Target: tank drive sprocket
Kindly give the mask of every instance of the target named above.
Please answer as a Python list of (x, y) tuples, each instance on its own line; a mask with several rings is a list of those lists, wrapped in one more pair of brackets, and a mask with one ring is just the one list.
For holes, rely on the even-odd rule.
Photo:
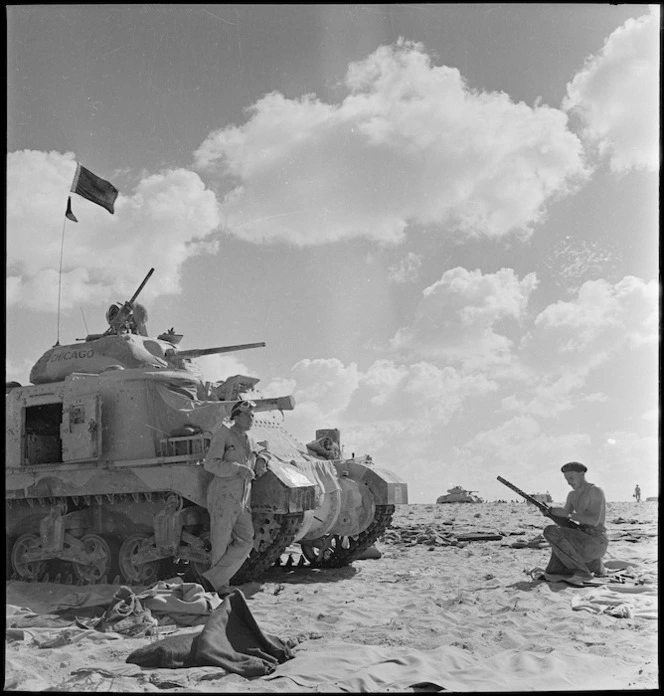
[(231, 580), (232, 584), (242, 584), (262, 575), (266, 571), (275, 564), (281, 555), (292, 543), (302, 523), (304, 513), (296, 513), (294, 514), (254, 516), (255, 535), (259, 542), (258, 551), (255, 545), (249, 557)]
[[(304, 513), (274, 514), (258, 513), (254, 512), (253, 519), (255, 534), (254, 547), (249, 556), (240, 569), (231, 580), (231, 585), (238, 585), (257, 579), (272, 566), (293, 541), (302, 524)], [(196, 581), (210, 567), (201, 563), (191, 563), (192, 580)], [(209, 531), (205, 530), (201, 535), (206, 547), (209, 547)]]

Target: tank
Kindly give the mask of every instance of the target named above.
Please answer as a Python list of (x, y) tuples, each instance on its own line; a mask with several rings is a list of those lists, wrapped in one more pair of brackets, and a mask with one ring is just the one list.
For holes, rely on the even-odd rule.
[(268, 473), (254, 482), (251, 504), (256, 538), (250, 556), (231, 581), (236, 584), (258, 579), (290, 548), (299, 545), (301, 563), (324, 567), (345, 566), (363, 553), (388, 527), (397, 504), (407, 503), (407, 485), (391, 472), (375, 465), (370, 457), (344, 458), (338, 429), (318, 429), (312, 442), (303, 445), (285, 429), (283, 412), (295, 408), (294, 397), (256, 398), (258, 378), (238, 374), (217, 382), (203, 382), (195, 360), (198, 356), (266, 346), (263, 342), (183, 351), (179, 346), (182, 336), (172, 328), (152, 339), (147, 332), (147, 311), (134, 301), (153, 272), (152, 268), (129, 302), (112, 304), (106, 315), (109, 329), (72, 345), (54, 345), (33, 365), (29, 385), (6, 383), (6, 539), (8, 578), (84, 584), (122, 580), (126, 584), (145, 585), (182, 571), (194, 579), (209, 567), (209, 517), (206, 507), (206, 492), (211, 476), (202, 465), (213, 434), (226, 423), (233, 405), (248, 395), (256, 404), (256, 417), (251, 432), (257, 441), (267, 441), (272, 457)]
[[(531, 493), (531, 497), (540, 502), (550, 504), (554, 502), (551, 495), (548, 491), (545, 493)], [(529, 500), (527, 504), (532, 504)]]
[(484, 501), (478, 496), (473, 494), (478, 491), (471, 491), (463, 489), (461, 486), (455, 486), (449, 489), (448, 490), (447, 494), (440, 496), (436, 501), (437, 504), (452, 503), (481, 503)]

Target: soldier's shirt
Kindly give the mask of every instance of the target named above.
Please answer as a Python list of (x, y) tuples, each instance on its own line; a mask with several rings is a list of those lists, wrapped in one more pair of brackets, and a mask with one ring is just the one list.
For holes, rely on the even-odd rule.
[(208, 451), (205, 458), (204, 468), (215, 475), (223, 478), (236, 476), (240, 474), (238, 464), (244, 465), (254, 469), (255, 463), (255, 454), (262, 449), (249, 434), (224, 425), (219, 430), (213, 437)]

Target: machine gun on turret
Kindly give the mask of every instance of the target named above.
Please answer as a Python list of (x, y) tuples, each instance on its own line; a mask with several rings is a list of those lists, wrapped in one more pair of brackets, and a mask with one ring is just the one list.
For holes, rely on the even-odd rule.
[(172, 328), (154, 338), (149, 336), (147, 329), (147, 310), (135, 301), (156, 269), (151, 268), (137, 289), (128, 301), (111, 305), (107, 311), (106, 318), (109, 325), (105, 333), (89, 334), (83, 342), (71, 345), (58, 345), (46, 351), (31, 370), (30, 380), (34, 385), (61, 381), (74, 372), (98, 374), (108, 369), (132, 369), (136, 368), (184, 370), (197, 380), (202, 378), (194, 358), (211, 355), (231, 352), (266, 346), (265, 342), (240, 344), (210, 348), (180, 349), (178, 344), (183, 336)]
[[(134, 303), (153, 273), (155, 269), (152, 267), (146, 276), (134, 293), (129, 301), (122, 303), (116, 303), (110, 306), (106, 313), (106, 317), (109, 327), (101, 336), (116, 335), (125, 333), (129, 333), (147, 336), (147, 313), (144, 306)], [(91, 340), (92, 337), (88, 336), (86, 340)], [(94, 336), (95, 339), (100, 336)]]

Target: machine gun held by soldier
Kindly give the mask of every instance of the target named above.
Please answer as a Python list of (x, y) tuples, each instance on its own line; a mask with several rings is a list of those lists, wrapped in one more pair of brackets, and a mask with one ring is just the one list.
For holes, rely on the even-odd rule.
[(586, 531), (586, 526), (578, 522), (567, 517), (558, 516), (553, 513), (550, 506), (540, 501), (516, 487), (516, 486), (500, 476), (496, 478), (502, 483), (524, 498), (529, 502), (537, 507), (544, 515), (548, 517), (559, 526), (567, 528), (578, 529), (582, 531)]

